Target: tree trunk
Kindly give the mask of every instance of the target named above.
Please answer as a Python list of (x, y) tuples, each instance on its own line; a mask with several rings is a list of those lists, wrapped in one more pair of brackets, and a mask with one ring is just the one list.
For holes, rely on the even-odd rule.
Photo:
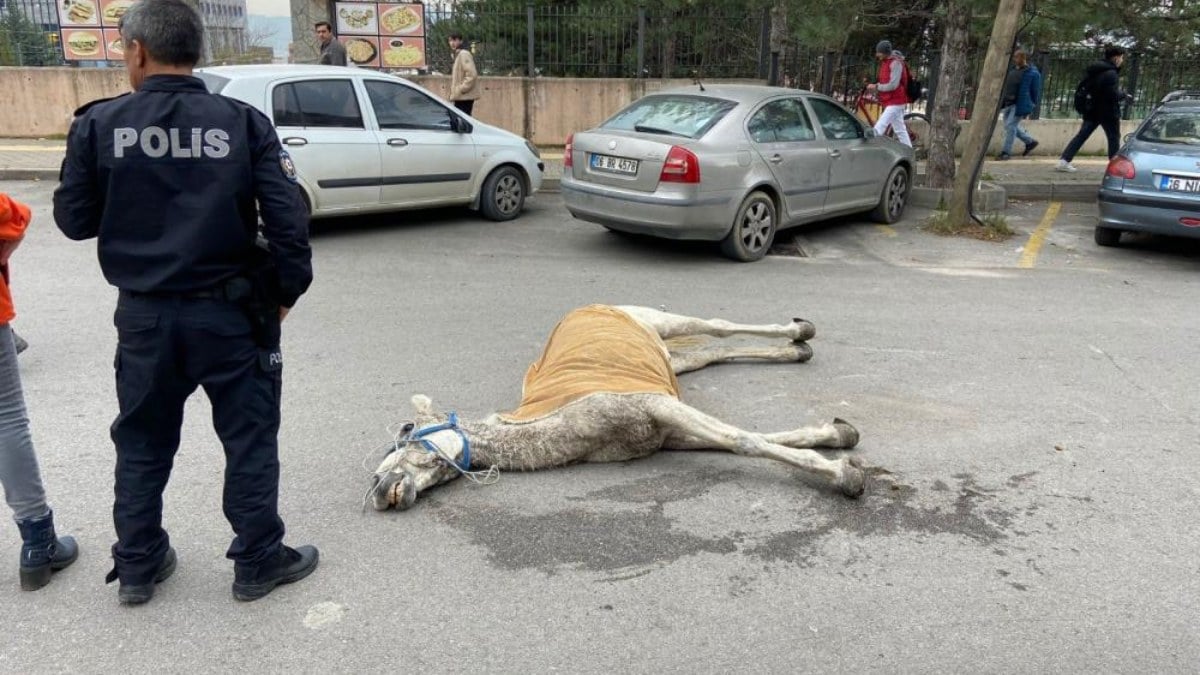
[(1024, 0), (1000, 0), (973, 107), (972, 121), (968, 129), (962, 160), (963, 171), (956, 177), (947, 221), (952, 225), (966, 224), (970, 216), (968, 205), (971, 192), (974, 188), (973, 170), (983, 159), (991, 139), (998, 112), (997, 104), (1001, 96), (1013, 43), (1024, 5)]
[(950, 0), (947, 6), (940, 60), (940, 69), (933, 108), (930, 112), (931, 123), (929, 153), (926, 175), (928, 187), (943, 189), (953, 186), (955, 174), (955, 143), (958, 127), (958, 109), (965, 85), (969, 60), (969, 33), (971, 18), (970, 0)]

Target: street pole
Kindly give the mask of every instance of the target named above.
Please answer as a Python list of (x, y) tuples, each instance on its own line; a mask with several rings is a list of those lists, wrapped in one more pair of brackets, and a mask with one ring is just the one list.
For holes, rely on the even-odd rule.
[(971, 218), (970, 201), (977, 174), (988, 149), (998, 113), (998, 104), (1006, 74), (1012, 47), (1024, 6), (1024, 0), (1000, 0), (993, 26), (992, 33), (972, 111), (972, 119), (966, 136), (960, 169), (956, 174), (948, 216), (948, 224), (954, 226), (967, 224)]

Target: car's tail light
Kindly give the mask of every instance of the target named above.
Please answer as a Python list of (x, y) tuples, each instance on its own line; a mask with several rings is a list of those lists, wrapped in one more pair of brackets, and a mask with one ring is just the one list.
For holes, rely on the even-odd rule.
[(660, 175), (660, 182), (695, 184), (700, 183), (700, 169), (698, 157), (688, 149), (678, 146), (673, 146), (668, 153)]
[(573, 165), (572, 157), (573, 153), (573, 134), (570, 134), (567, 138), (565, 143), (563, 163), (564, 169), (571, 168)]
[(1133, 162), (1129, 159), (1123, 156), (1118, 156), (1109, 161), (1107, 168), (1106, 174), (1111, 177), (1128, 179), (1132, 179), (1136, 177), (1136, 171)]
[(1200, 219), (1196, 218), (1184, 217), (1180, 219), (1180, 224), (1186, 227), (1200, 227)]

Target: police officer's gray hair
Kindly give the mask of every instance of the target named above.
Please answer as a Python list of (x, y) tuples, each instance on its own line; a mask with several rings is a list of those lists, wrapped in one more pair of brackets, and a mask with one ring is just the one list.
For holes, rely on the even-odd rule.
[(153, 60), (164, 65), (177, 66), (194, 66), (200, 61), (203, 47), (203, 23), (198, 13), (183, 0), (142, 0), (132, 5), (122, 17), (119, 23), (119, 29), (123, 42), (127, 44), (137, 41)]

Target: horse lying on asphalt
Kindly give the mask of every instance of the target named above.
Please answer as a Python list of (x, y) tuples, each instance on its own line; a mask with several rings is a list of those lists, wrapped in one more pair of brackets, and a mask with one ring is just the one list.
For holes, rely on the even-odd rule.
[[(867, 479), (861, 463), (852, 458), (828, 459), (812, 448), (851, 449), (858, 443), (858, 430), (843, 420), (776, 433), (755, 433), (729, 425), (682, 402), (676, 375), (717, 363), (748, 359), (772, 362), (807, 362), (813, 353), (807, 342), (816, 334), (813, 324), (798, 318), (785, 325), (742, 325), (719, 319), (707, 320), (671, 314), (646, 307), (592, 305), (572, 311), (556, 326), (540, 358), (526, 372), (521, 405), (512, 412), (493, 414), (480, 421), (459, 420), (455, 414), (437, 414), (429, 397), (414, 395), (415, 420), (404, 425), (373, 477), (369, 498), (375, 510), (408, 509), (422, 491), (464, 475), (477, 476), (481, 471), (546, 469), (581, 462), (619, 462), (648, 456), (659, 450), (723, 449), (748, 457), (765, 457), (794, 465), (855, 499), (865, 491)], [(787, 343), (758, 347), (723, 345), (695, 346), (697, 336), (727, 337), (736, 335), (787, 339)]]

